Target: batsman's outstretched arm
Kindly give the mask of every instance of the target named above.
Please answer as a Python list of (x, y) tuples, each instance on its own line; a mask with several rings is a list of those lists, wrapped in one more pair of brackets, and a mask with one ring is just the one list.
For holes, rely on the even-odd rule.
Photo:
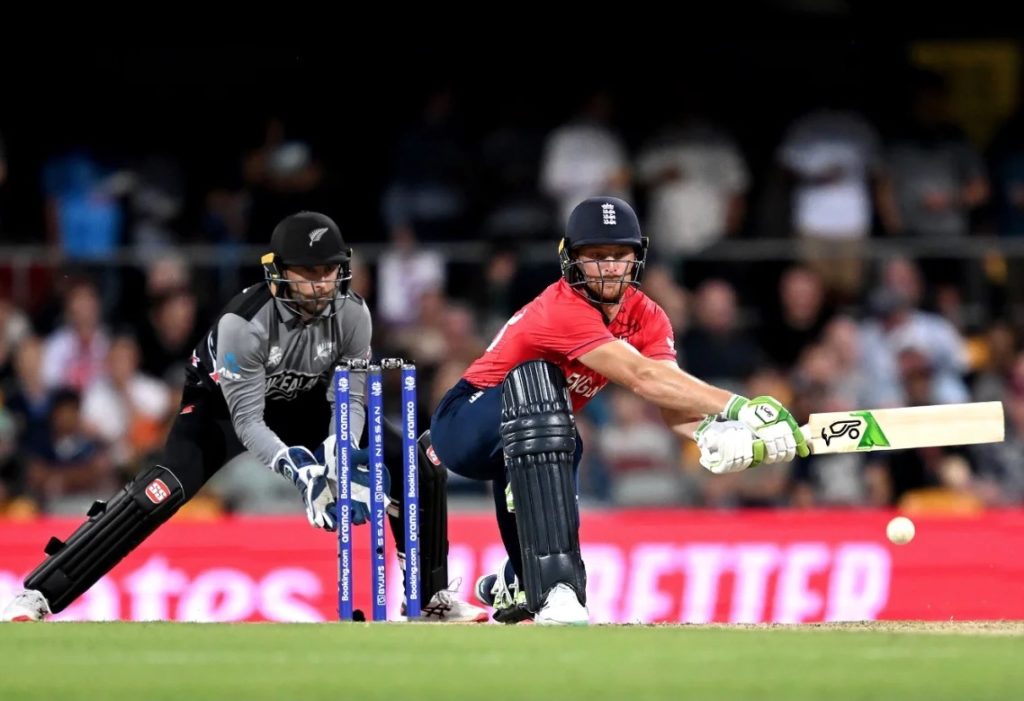
[(678, 438), (695, 440), (695, 432), (701, 421), (696, 421), (692, 419), (689, 413), (687, 413), (661, 408), (660, 413), (665, 424)]
[[(664, 423), (678, 438), (696, 441), (696, 432), (704, 417), (700, 416), (695, 419), (691, 413), (677, 410), (661, 408), (660, 412)], [(672, 371), (680, 369), (675, 361), (665, 360), (655, 361), (667, 366)]]
[(699, 421), (707, 414), (718, 414), (724, 411), (733, 395), (727, 391), (704, 382), (686, 373), (673, 362), (653, 360), (644, 356), (623, 340), (615, 340), (604, 344), (579, 357), (580, 362), (603, 375), (613, 382), (629, 389), (662, 409), (670, 412), (674, 426)]
[[(758, 397), (750, 400), (704, 382), (684, 372), (674, 362), (653, 360), (644, 356), (624, 341), (616, 340), (604, 344), (580, 357), (580, 361), (616, 383), (628, 388), (659, 407), (673, 431), (684, 437), (699, 438), (699, 433), (691, 423), (709, 416), (738, 421), (751, 430), (748, 435), (742, 432), (728, 433), (729, 440), (746, 440), (749, 445), (743, 451), (743, 463), (749, 456), (752, 460), (762, 454), (764, 463), (787, 462), (797, 455), (806, 456), (809, 451), (800, 428), (788, 410), (772, 397)], [(760, 442), (756, 447), (751, 443), (756, 439)], [(709, 450), (714, 450), (715, 445), (709, 445)]]

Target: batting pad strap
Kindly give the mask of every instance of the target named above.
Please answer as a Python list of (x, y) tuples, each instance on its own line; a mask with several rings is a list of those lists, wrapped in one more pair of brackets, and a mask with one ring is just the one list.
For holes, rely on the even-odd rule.
[(47, 599), (54, 614), (61, 611), (109, 571), (178, 510), (185, 500), (184, 490), (178, 479), (167, 468), (156, 466), (139, 476), (118, 493), (109, 503), (97, 502), (90, 508), (87, 520), (64, 542), (52, 537), (44, 550), (49, 555), (25, 580), (26, 588), (39, 590)]
[(572, 415), (562, 412), (551, 412), (532, 416), (524, 416), (502, 424), (502, 437), (506, 456), (511, 458), (544, 452), (574, 452), (576, 441)]
[(523, 558), (523, 576), (528, 608), (539, 611), (549, 590), (558, 583), (568, 583), (575, 589), (582, 604), (586, 602), (586, 575), (579, 544), (579, 515), (573, 470), (576, 433), (563, 374), (556, 366), (544, 361), (532, 361), (513, 368), (503, 385), (501, 434), (510, 484), (515, 502), (517, 527)]

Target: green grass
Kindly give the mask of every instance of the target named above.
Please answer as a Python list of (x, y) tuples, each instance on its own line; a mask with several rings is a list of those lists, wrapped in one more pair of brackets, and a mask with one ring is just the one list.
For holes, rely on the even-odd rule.
[(603, 626), (552, 629), (533, 626), (481, 626), (334, 624), (207, 624), (50, 623), (0, 625), (0, 699), (184, 701), (211, 699), (363, 700), (368, 699), (515, 699), (567, 699), (634, 701), (641, 699), (758, 699), (827, 699), (970, 700), (1024, 698), (1024, 640), (1018, 627), (1000, 632), (1017, 634), (934, 634), (871, 626), (788, 628), (771, 627)]

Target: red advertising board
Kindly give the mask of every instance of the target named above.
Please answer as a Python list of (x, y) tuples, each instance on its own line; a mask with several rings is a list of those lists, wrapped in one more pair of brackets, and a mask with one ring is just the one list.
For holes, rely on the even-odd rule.
[[(795, 622), (885, 619), (1024, 619), (1024, 511), (1000, 512), (977, 517), (918, 518), (916, 539), (906, 546), (894, 546), (885, 539), (884, 530), (891, 513), (876, 511), (834, 511), (706, 512), (680, 511), (594, 511), (583, 515), (584, 556), (588, 570), (588, 605), (595, 622)], [(319, 621), (336, 617), (336, 536), (310, 528), (302, 518), (246, 518), (207, 522), (176, 520), (165, 526), (59, 617), (86, 620)], [(0, 603), (20, 588), (23, 575), (41, 559), (43, 545), (52, 534), (64, 539), (78, 524), (78, 520), (54, 519), (29, 522), (0, 522)], [(463, 596), (470, 596), (476, 576), (492, 570), (504, 555), (491, 514), (451, 514), (451, 578), (461, 578)], [(357, 605), (365, 605), (369, 588), (368, 529), (355, 528)], [(389, 607), (395, 617), (401, 602), (401, 576), (393, 560), (389, 572)]]

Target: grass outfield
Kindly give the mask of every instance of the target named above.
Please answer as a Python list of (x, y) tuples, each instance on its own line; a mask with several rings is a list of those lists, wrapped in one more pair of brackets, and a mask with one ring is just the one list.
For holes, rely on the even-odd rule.
[(595, 626), (587, 628), (481, 625), (70, 623), (0, 625), (0, 699), (173, 701), (290, 699), (397, 699), (515, 699), (567, 699), (634, 701), (641, 699), (819, 699), (979, 700), (1024, 698), (1024, 627), (1020, 624), (861, 624), (805, 626)]

